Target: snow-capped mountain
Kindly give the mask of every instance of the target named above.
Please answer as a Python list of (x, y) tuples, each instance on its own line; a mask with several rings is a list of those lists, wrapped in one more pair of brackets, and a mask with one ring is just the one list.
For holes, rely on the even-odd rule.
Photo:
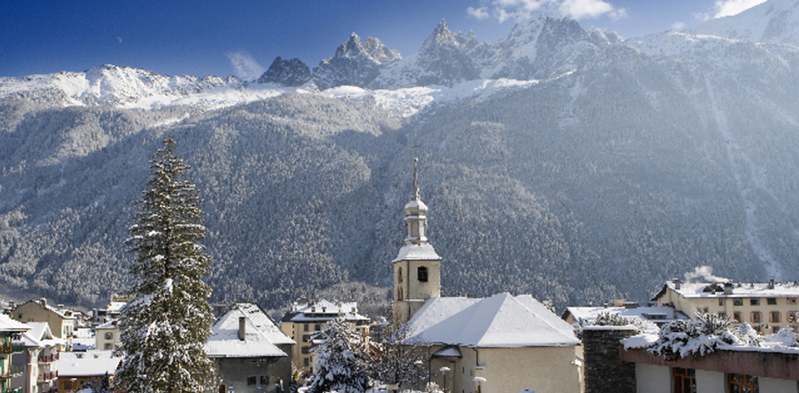
[(689, 32), (693, 34), (705, 34), (734, 39), (765, 43), (791, 44), (799, 47), (799, 3), (794, 0), (769, 0), (737, 15), (708, 20), (692, 28)]
[(278, 56), (272, 63), (267, 71), (258, 79), (258, 83), (271, 83), (286, 86), (301, 86), (307, 83), (311, 80), (311, 73), (309, 68), (301, 60), (296, 58), (288, 60), (284, 60)]
[[(582, 28), (573, 20), (543, 17), (515, 27), (505, 40), (491, 44), (439, 24), (417, 53), (402, 58), (376, 41), (353, 36), (301, 86), (286, 86), (306, 79), (301, 63), (279, 60), (265, 83), (242, 82), (234, 78), (160, 76), (144, 70), (107, 66), (83, 72), (0, 79), (0, 285), (27, 289), (66, 301), (103, 302), (113, 289), (126, 286), (124, 241), (151, 158), (165, 132), (178, 139), (179, 155), (195, 168), (191, 175), (202, 192), (215, 271), (209, 278), (217, 296), (259, 302), (270, 307), (352, 280), (380, 286), (390, 281), (389, 265), (402, 243), (402, 210), (411, 188), (412, 157), (419, 157), (423, 199), (430, 208), (430, 240), (444, 258), (442, 282), (445, 292), (481, 296), (501, 291), (527, 292), (560, 306), (625, 297), (644, 301), (665, 280), (706, 264), (736, 280), (795, 280), (799, 273), (799, 203), (796, 153), (799, 147), (799, 48), (791, 44), (765, 43), (685, 32), (667, 32), (626, 40), (609, 31)], [(768, 25), (772, 14), (745, 13), (727, 21), (744, 30)], [(764, 3), (790, 20), (795, 12), (779, 0)]]

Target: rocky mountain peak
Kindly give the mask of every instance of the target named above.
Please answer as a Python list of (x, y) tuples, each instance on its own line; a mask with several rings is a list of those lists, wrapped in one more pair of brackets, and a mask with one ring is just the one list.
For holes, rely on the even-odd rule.
[(445, 20), (442, 19), (433, 32), (425, 41), (422, 47), (423, 48), (433, 45), (449, 44), (458, 45), (458, 41), (455, 36), (448, 28)]
[(386, 46), (377, 38), (369, 37), (363, 44), (364, 51), (377, 63), (380, 65), (403, 59), (398, 51), (391, 49)]
[(299, 59), (295, 58), (288, 60), (284, 60), (278, 56), (272, 63), (267, 71), (258, 79), (257, 83), (274, 83), (286, 86), (300, 86), (311, 80), (310, 68)]

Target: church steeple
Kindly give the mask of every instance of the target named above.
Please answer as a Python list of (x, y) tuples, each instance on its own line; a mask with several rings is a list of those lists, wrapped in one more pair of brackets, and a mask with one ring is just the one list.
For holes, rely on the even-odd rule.
[(428, 208), (421, 200), (418, 173), (418, 159), (414, 159), (413, 187), (410, 201), (404, 206), (405, 218), (405, 244), (400, 250), (397, 257), (392, 261), (394, 273), (393, 320), (394, 324), (401, 324), (409, 320), (416, 311), (420, 309), (427, 299), (440, 296), (440, 269), (441, 257), (437, 255), (433, 247), (428, 241), (426, 234), (427, 230), (427, 216)]
[(427, 219), (426, 215), (428, 210), (427, 206), (421, 201), (419, 184), (418, 179), (418, 158), (414, 158), (413, 188), (411, 200), (405, 206), (405, 220), (406, 236), (404, 240), (406, 245), (411, 244), (420, 245), (427, 244), (427, 238), (426, 234), (427, 224)]

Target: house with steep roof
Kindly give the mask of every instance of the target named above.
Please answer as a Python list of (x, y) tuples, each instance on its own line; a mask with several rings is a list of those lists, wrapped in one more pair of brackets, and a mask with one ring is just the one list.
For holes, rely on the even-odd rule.
[(4, 393), (9, 392), (22, 393), (22, 386), (13, 384), (12, 378), (23, 375), (24, 369), (24, 365), (13, 364), (12, 354), (23, 351), (24, 347), (13, 342), (13, 340), (19, 338), (22, 334), (30, 329), (30, 327), (12, 319), (4, 314), (0, 314), (0, 392)]
[(23, 346), (25, 350), (12, 356), (15, 364), (25, 365), (24, 374), (13, 380), (14, 384), (22, 387), (24, 393), (51, 393), (56, 391), (58, 374), (57, 362), (61, 353), (65, 348), (66, 340), (56, 338), (50, 330), (49, 325), (45, 322), (30, 322), (26, 324), (32, 329), (21, 335), (19, 339), (15, 340), (15, 344)]
[(45, 322), (49, 324), (52, 334), (56, 337), (66, 340), (67, 350), (70, 351), (72, 344), (71, 340), (72, 332), (76, 330), (77, 326), (77, 318), (75, 313), (71, 310), (60, 307), (54, 307), (48, 304), (46, 298), (38, 300), (31, 300), (16, 307), (10, 315), (14, 319), (20, 322)]
[(280, 393), (287, 391), (291, 376), (291, 347), (295, 342), (281, 331), (274, 323), (257, 305), (248, 303), (235, 303), (230, 310), (219, 318), (213, 326), (211, 336), (206, 344), (206, 352), (208, 357), (216, 360), (222, 381), (218, 389), (219, 393), (230, 391), (241, 393), (271, 392)]
[[(333, 302), (323, 299), (314, 303), (310, 303), (304, 300), (294, 302), (291, 311), (285, 314), (281, 321), (281, 330), (298, 344), (292, 347), (292, 357), (296, 368), (300, 369), (306, 375), (312, 372), (315, 366), (315, 356), (311, 349), (313, 345), (312, 337), (314, 333), (323, 330), (331, 320), (340, 317), (347, 321), (364, 340), (368, 340), (370, 321), (368, 317), (358, 314), (357, 302)], [(302, 376), (296, 375), (295, 379), (302, 381)]]
[(118, 325), (119, 321), (114, 319), (113, 321), (102, 324), (95, 327), (95, 348), (99, 350), (113, 350), (117, 348), (121, 341), (121, 333)]
[(427, 366), (432, 381), (437, 383), (444, 391), (466, 393), (538, 391), (571, 393), (581, 391), (582, 371), (577, 356), (581, 353), (580, 342), (575, 335), (573, 328), (530, 295), (513, 296), (505, 292), (486, 298), (441, 297), (441, 259), (427, 239), (427, 206), (421, 201), (417, 163), (415, 159), (411, 201), (405, 205), (405, 243), (392, 263), (394, 280), (393, 295), (393, 322), (395, 326), (404, 324), (401, 344), (424, 347), (428, 352)]
[(799, 285), (795, 282), (777, 282), (773, 280), (766, 282), (691, 282), (683, 283), (678, 278), (665, 283), (658, 293), (652, 299), (659, 306), (670, 306), (692, 318), (698, 313), (713, 313), (729, 316), (735, 326), (745, 321), (762, 334), (775, 333), (795, 321), (799, 311)]

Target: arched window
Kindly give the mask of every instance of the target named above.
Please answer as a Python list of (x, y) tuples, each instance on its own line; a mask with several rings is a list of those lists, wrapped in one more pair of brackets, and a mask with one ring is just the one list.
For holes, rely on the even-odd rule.
[(427, 268), (422, 266), (417, 268), (417, 277), (419, 282), (427, 282), (428, 280), (428, 273)]
[(397, 281), (398, 283), (402, 283), (403, 282), (403, 278), (402, 267), (399, 267), (398, 270), (398, 276)]

